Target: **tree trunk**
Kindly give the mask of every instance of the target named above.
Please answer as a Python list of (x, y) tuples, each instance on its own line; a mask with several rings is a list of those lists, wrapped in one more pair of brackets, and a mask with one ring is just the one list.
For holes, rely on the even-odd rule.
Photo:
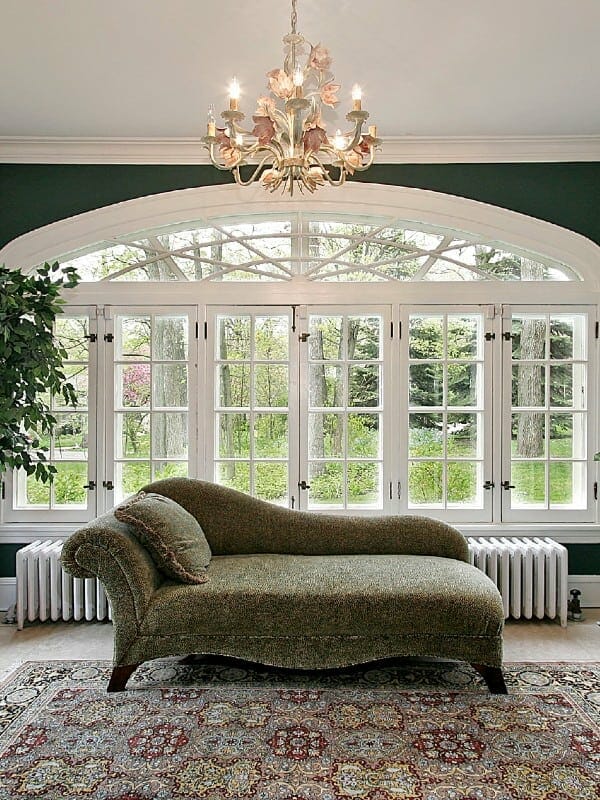
[[(517, 455), (521, 457), (538, 457), (544, 454), (544, 413), (521, 413), (519, 417), (517, 429)], [(518, 368), (517, 385), (517, 405), (523, 407), (544, 407), (545, 403), (542, 365), (536, 364), (520, 364)], [(525, 319), (522, 324), (521, 337), (521, 360), (544, 359), (545, 350), (546, 324), (545, 319)], [(543, 276), (543, 266), (522, 259), (522, 280), (540, 280)]]

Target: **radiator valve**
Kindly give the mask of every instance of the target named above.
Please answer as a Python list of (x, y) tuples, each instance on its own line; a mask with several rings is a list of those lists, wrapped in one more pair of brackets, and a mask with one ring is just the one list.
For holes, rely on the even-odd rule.
[(583, 621), (585, 618), (582, 612), (580, 598), (582, 592), (578, 589), (573, 589), (570, 591), (571, 599), (568, 603), (568, 619), (575, 621)]

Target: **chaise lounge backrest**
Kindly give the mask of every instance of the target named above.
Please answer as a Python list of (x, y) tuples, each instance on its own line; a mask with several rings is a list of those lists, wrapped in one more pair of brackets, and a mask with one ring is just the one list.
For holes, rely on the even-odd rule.
[(196, 518), (204, 532), (214, 555), (266, 553), (309, 555), (356, 554), (387, 554), (430, 555), (468, 561), (468, 549), (466, 541), (460, 532), (443, 522), (419, 516), (353, 517), (308, 513), (281, 508), (230, 489), (206, 482), (188, 478), (170, 478), (151, 483), (142, 489), (146, 492), (153, 492), (171, 498)]

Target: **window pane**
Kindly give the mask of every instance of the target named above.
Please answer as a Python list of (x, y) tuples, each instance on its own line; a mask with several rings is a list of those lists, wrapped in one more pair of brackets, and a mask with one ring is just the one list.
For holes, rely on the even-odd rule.
[(71, 507), (86, 508), (88, 500), (87, 494), (87, 490), (83, 488), (87, 481), (87, 476), (88, 472), (87, 463), (75, 463), (55, 462), (57, 470), (52, 488), (53, 502), (53, 507)]
[(127, 317), (119, 315), (116, 319), (116, 339), (115, 356), (117, 360), (132, 360), (149, 359), (151, 352), (151, 317)]
[(551, 458), (577, 458), (584, 459), (586, 455), (586, 416), (582, 414), (551, 414), (550, 419), (550, 433), (549, 450)]
[(309, 345), (309, 359), (314, 360), (340, 360), (345, 357), (343, 345), (343, 316), (311, 316), (309, 326), (310, 337), (308, 341)]
[(538, 364), (519, 364), (512, 367), (512, 405), (518, 407), (545, 407), (546, 401), (545, 384), (546, 386), (546, 368)]
[(58, 317), (55, 322), (55, 337), (61, 346), (66, 350), (68, 361), (83, 361), (87, 362), (89, 355), (89, 340), (86, 338), (89, 333), (89, 321), (87, 317), (76, 317), (67, 316), (63, 317)]
[(579, 462), (570, 462), (552, 461), (549, 466), (550, 492), (550, 507), (560, 507), (569, 506), (575, 508), (585, 508), (587, 491), (585, 483), (586, 467), (585, 463)]
[(187, 477), (188, 473), (188, 462), (183, 462), (172, 461), (168, 462), (153, 462), (153, 480), (160, 480), (175, 477)]
[[(254, 416), (254, 454), (256, 458), (287, 458), (289, 454), (288, 427), (288, 419), (287, 414), (265, 414), (261, 413)], [(287, 476), (287, 464), (285, 468)]]
[(530, 461), (528, 462), (513, 462), (511, 469), (511, 483), (515, 488), (511, 490), (512, 506), (517, 507), (532, 507), (543, 508), (546, 504), (546, 463), (539, 461)]
[(255, 486), (254, 493), (254, 497), (281, 505), (287, 505), (288, 501), (288, 469), (287, 464), (279, 463), (255, 463), (254, 468), (255, 472), (254, 477), (254, 482)]
[(246, 461), (238, 461), (234, 462), (217, 462), (216, 467), (216, 479), (219, 484), (248, 494), (251, 492), (250, 481), (250, 463)]
[(151, 480), (151, 468), (149, 462), (118, 462), (115, 466), (115, 498), (117, 502), (137, 492)]
[(150, 454), (150, 416), (148, 412), (130, 412), (117, 414), (115, 419), (116, 431), (116, 446), (118, 458), (148, 458)]
[(447, 416), (447, 452), (449, 456), (469, 458), (467, 457), (480, 457), (480, 452), (479, 444), (481, 437), (479, 430), (479, 422), (482, 416), (478, 414), (463, 414), (449, 413)]
[(443, 465), (441, 461), (427, 461), (419, 462), (409, 461), (409, 506), (423, 505), (434, 506), (443, 506)]
[(343, 508), (344, 504), (344, 471), (343, 464), (339, 462), (311, 462), (309, 466), (309, 482), (310, 487), (309, 500), (309, 507), (324, 506)]
[(357, 508), (367, 506), (380, 506), (382, 501), (381, 482), (381, 464), (370, 462), (349, 462), (347, 468), (348, 508)]
[(481, 330), (482, 318), (479, 316), (448, 315), (447, 342), (447, 357), (450, 359), (459, 359), (480, 358), (480, 350), (482, 339)]
[(528, 360), (546, 358), (546, 341), (547, 321), (545, 316), (531, 315), (513, 316), (512, 325), (512, 355), (515, 360), (519, 359)]
[(187, 364), (154, 364), (153, 369), (153, 406), (158, 407), (173, 407), (186, 408), (188, 404)]
[(442, 457), (444, 453), (443, 426), (443, 415), (438, 413), (434, 414), (426, 414), (409, 414), (409, 456), (416, 457)]
[(348, 458), (367, 457), (378, 459), (382, 457), (381, 449), (380, 426), (380, 414), (359, 413), (359, 414), (348, 414)]
[(348, 400), (348, 405), (352, 407), (372, 407), (380, 405), (380, 398), (379, 394), (380, 380), (379, 381), (380, 368), (378, 364), (359, 365), (349, 367)]
[(308, 420), (309, 428), (309, 457), (314, 458), (322, 458), (327, 457), (342, 458), (344, 451), (344, 415), (331, 413), (326, 414), (318, 413), (311, 413)]
[(573, 407), (573, 364), (563, 364), (559, 366), (552, 365), (550, 368), (550, 406), (555, 407)]
[[(66, 379), (74, 386), (78, 402), (78, 408), (87, 408), (88, 404), (88, 370), (87, 366), (66, 364), (63, 369)], [(57, 394), (52, 397), (52, 406), (55, 408), (62, 408), (67, 407), (67, 403), (62, 395)]]
[(443, 380), (443, 365), (434, 363), (423, 363), (409, 366), (409, 404), (414, 407), (443, 406), (444, 401)]
[(249, 414), (220, 414), (216, 416), (219, 435), (218, 450), (219, 457), (224, 458), (232, 458), (249, 457), (250, 453), (250, 435)]
[(151, 367), (149, 363), (141, 363), (137, 364), (130, 364), (116, 367), (116, 374), (117, 406), (122, 408), (133, 407), (141, 408), (144, 407), (149, 407), (151, 396)]
[(450, 406), (478, 406), (481, 383), (479, 379), (480, 370), (478, 364), (449, 364), (447, 368), (448, 372), (448, 397), (447, 404)]
[(217, 318), (218, 333), (217, 340), (217, 357), (224, 360), (242, 360), (250, 358), (251, 352), (250, 344), (251, 320), (250, 316), (227, 316)]
[(54, 430), (52, 455), (54, 459), (67, 460), (71, 459), (82, 460), (87, 460), (88, 435), (87, 414), (69, 414), (59, 413), (55, 415), (57, 422)]
[(152, 452), (153, 458), (172, 458), (183, 459), (187, 457), (188, 447), (187, 413), (152, 413)]
[(348, 355), (348, 359), (353, 360), (374, 360), (380, 358), (381, 336), (381, 317), (348, 316), (348, 323), (347, 343)]
[(250, 378), (251, 370), (250, 365), (230, 364), (227, 364), (218, 366), (219, 405), (223, 407), (234, 407), (249, 408), (250, 404)]
[(482, 484), (482, 480), (479, 474), (481, 464), (477, 463), (469, 462), (449, 462), (447, 465), (447, 497), (448, 505), (464, 506), (481, 507), (481, 498), (477, 495)]
[(287, 317), (283, 316), (257, 316), (255, 319), (255, 358), (259, 360), (287, 360), (289, 347), (289, 321)]
[(255, 405), (259, 407), (287, 407), (288, 403), (288, 385), (289, 381), (288, 372), (288, 367), (283, 365), (265, 364), (255, 364), (254, 369)]
[(420, 359), (443, 358), (444, 354), (443, 327), (443, 318), (440, 316), (422, 316), (411, 315), (409, 321), (409, 357), (412, 359)]
[(25, 477), (24, 481), (25, 497), (21, 498), (21, 484), (19, 485), (18, 506), (36, 506), (46, 508), (50, 508), (50, 485), (36, 480), (33, 475)]
[(187, 360), (188, 354), (188, 316), (157, 316), (154, 320), (153, 347), (153, 360)]
[(322, 364), (312, 364), (309, 368), (309, 400), (310, 406), (314, 408), (337, 407), (345, 406), (344, 390), (341, 367)]
[(512, 440), (511, 451), (513, 457), (522, 458), (539, 458), (545, 456), (545, 414), (536, 412), (523, 412), (512, 414)]

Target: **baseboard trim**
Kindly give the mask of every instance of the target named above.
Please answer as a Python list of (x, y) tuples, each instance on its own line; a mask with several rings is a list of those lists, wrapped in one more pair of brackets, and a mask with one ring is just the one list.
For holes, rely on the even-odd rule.
[(0, 577), (0, 611), (5, 611), (16, 602), (16, 578), (12, 577)]
[(569, 591), (574, 588), (579, 589), (582, 593), (580, 600), (582, 607), (600, 608), (600, 575), (569, 575), (568, 582), (568, 587)]

